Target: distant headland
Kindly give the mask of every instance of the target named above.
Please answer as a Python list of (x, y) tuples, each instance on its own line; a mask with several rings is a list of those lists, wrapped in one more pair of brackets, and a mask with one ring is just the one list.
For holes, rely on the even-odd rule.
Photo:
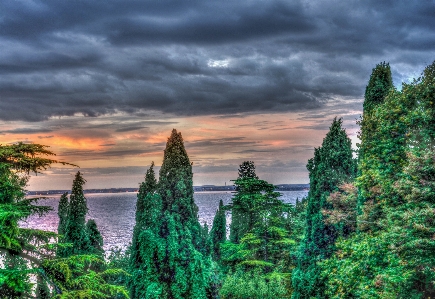
[[(88, 189), (84, 190), (84, 193), (137, 193), (139, 188), (107, 188), (105, 189)], [(224, 186), (206, 185), (201, 186), (194, 186), (194, 192), (219, 191), (235, 191), (235, 186), (231, 185)], [(309, 190), (309, 184), (280, 184), (276, 186), (276, 191), (300, 191)], [(27, 195), (49, 195), (62, 194), (66, 192), (71, 193), (71, 190), (47, 190), (43, 191), (27, 191)]]

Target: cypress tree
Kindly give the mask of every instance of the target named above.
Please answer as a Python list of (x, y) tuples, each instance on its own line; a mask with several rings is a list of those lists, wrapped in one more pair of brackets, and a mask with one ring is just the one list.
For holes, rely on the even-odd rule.
[(94, 219), (89, 219), (86, 224), (86, 230), (89, 237), (90, 245), (90, 252), (102, 256), (104, 255), (103, 243), (103, 239), (100, 232)]
[(356, 183), (358, 190), (358, 213), (359, 229), (375, 231), (381, 229), (378, 220), (385, 217), (385, 207), (403, 204), (403, 198), (397, 191), (396, 182), (400, 179), (403, 168), (406, 164), (406, 145), (409, 128), (412, 124), (407, 120), (407, 116), (416, 103), (414, 99), (395, 89), (392, 84), (390, 66), (384, 63), (376, 66), (370, 78), (365, 97), (363, 118), (361, 122), (361, 143), (359, 151), (358, 176)]
[(180, 299), (184, 298), (199, 299), (205, 299), (208, 285), (208, 275), (206, 265), (208, 259), (201, 254), (202, 236), (202, 229), (198, 221), (197, 215), (198, 209), (193, 199), (192, 166), (185, 150), (181, 134), (174, 129), (168, 140), (164, 154), (164, 158), (160, 173), (160, 180), (155, 193), (148, 192), (148, 197), (142, 202), (143, 213), (136, 218), (141, 221), (137, 244), (138, 253), (132, 264), (138, 263), (133, 276), (131, 291), (131, 298)]
[(72, 247), (62, 250), (61, 256), (69, 256), (71, 255), (88, 253), (91, 247), (89, 236), (86, 226), (85, 216), (88, 211), (86, 199), (83, 192), (83, 185), (87, 182), (78, 171), (73, 182), (71, 194), (66, 227), (63, 241), (66, 243), (73, 243)]
[(221, 256), (220, 247), (221, 243), (226, 242), (226, 217), (222, 199), (220, 200), (218, 209), (213, 220), (213, 224), (210, 233), (210, 237), (212, 245), (213, 255), (214, 260), (219, 261)]
[(297, 299), (317, 297), (315, 298), (325, 298), (324, 291), (325, 287), (320, 276), (320, 269), (316, 263), (329, 257), (334, 249), (334, 243), (337, 236), (336, 229), (331, 225), (327, 225), (322, 214), (322, 210), (331, 208), (330, 204), (326, 201), (327, 196), (331, 193), (338, 190), (338, 186), (344, 182), (349, 182), (353, 180), (356, 174), (356, 163), (352, 156), (351, 142), (342, 126), (342, 120), (334, 118), (329, 131), (323, 141), (322, 146), (314, 149), (314, 157), (308, 161), (307, 168), (309, 172), (310, 184), (310, 190), (308, 196), (305, 235), (300, 248), (298, 256), (297, 267), (293, 273), (293, 283), (294, 291), (292, 298)]
[[(373, 166), (372, 163), (368, 162), (366, 156), (371, 156), (376, 155), (376, 151), (379, 140), (375, 135), (379, 129), (380, 124), (376, 120), (374, 111), (376, 107), (383, 103), (389, 91), (393, 88), (393, 84), (390, 67), (388, 63), (383, 62), (379, 64), (373, 69), (367, 86), (366, 87), (363, 108), (363, 116), (359, 123), (361, 125), (361, 129), (359, 137), (361, 141), (358, 152), (358, 168), (359, 176)], [(373, 187), (373, 182), (370, 184), (368, 177), (365, 183), (359, 184), (359, 208), (370, 196), (368, 193), (370, 188)]]
[(65, 193), (61, 195), (58, 208), (59, 223), (58, 226), (58, 234), (63, 235), (65, 234), (67, 221), (69, 204), (68, 197), (68, 192), (65, 192)]
[[(151, 269), (154, 264), (152, 260), (154, 254), (160, 254), (152, 252), (149, 247), (147, 251), (141, 251), (141, 247), (146, 246), (150, 247), (153, 242), (157, 245), (162, 244), (163, 240), (159, 240), (159, 229), (161, 221), (162, 208), (160, 195), (156, 194), (157, 185), (157, 181), (155, 177), (154, 166), (154, 161), (146, 172), (144, 182), (140, 183), (136, 206), (136, 223), (133, 232), (132, 244), (130, 249), (131, 253), (130, 258), (130, 272), (132, 275), (130, 282), (130, 294), (131, 298), (143, 298), (147, 292), (147, 288), (150, 284), (153, 278), (143, 273), (157, 273), (157, 265)], [(150, 240), (146, 240), (146, 237), (139, 238), (142, 232), (146, 236), (150, 236)]]

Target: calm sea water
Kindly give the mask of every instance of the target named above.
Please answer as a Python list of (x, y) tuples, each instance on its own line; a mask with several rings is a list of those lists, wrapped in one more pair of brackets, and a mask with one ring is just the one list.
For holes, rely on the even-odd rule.
[[(104, 249), (107, 250), (112, 247), (116, 246), (124, 248), (131, 242), (132, 233), (135, 222), (135, 209), (137, 193), (106, 193), (104, 194), (85, 194), (87, 201), (89, 210), (87, 218), (95, 219), (104, 240)], [(199, 209), (198, 217), (201, 224), (206, 222), (210, 228), (221, 198), (224, 204), (231, 202), (232, 192), (195, 192), (194, 197), (195, 201)], [(58, 218), (57, 211), (60, 194), (40, 201), (39, 204), (50, 206), (54, 209), (43, 217), (32, 216), (25, 222), (21, 223), (22, 227), (34, 228), (56, 232), (58, 224)], [(297, 198), (301, 199), (307, 195), (307, 191), (281, 191), (281, 199), (287, 203), (294, 203)], [(231, 217), (227, 214), (227, 225)]]

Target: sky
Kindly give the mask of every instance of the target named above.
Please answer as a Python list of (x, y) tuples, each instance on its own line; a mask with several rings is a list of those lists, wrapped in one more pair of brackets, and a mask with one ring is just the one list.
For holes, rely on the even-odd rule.
[(81, 168), (55, 165), (41, 175), (31, 177), (28, 190), (69, 189), (76, 171), (80, 170), (87, 181), (86, 188), (137, 187), (153, 160), (157, 171), (162, 162), (165, 143), (173, 128), (181, 132), (194, 169), (194, 185), (225, 185), (237, 178), (238, 165), (247, 160), (254, 160), (259, 177), (275, 184), (308, 183), (307, 160), (312, 157), (314, 148), (320, 145), (334, 117), (341, 117), (355, 148), (358, 141), (356, 120), (360, 118), (365, 87), (375, 64), (385, 61), (390, 63), (396, 88), (418, 76), (435, 58), (435, 0), (409, 1), (326, 1), (322, 0), (280, 1), (267, 0), (209, 1), (146, 1), (99, 1), (77, 0), (73, 1), (3, 0), (0, 5), (0, 144), (31, 142), (48, 145), (60, 160), (76, 164)]

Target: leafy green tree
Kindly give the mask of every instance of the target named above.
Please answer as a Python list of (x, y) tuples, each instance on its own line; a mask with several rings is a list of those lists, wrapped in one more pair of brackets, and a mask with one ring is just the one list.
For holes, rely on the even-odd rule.
[(213, 257), (215, 261), (219, 261), (221, 256), (221, 252), (220, 248), (222, 243), (226, 241), (226, 218), (224, 206), (222, 200), (220, 200), (218, 209), (213, 220), (213, 224), (210, 233), (210, 237), (212, 245)]
[(324, 209), (330, 209), (333, 207), (326, 200), (330, 193), (337, 191), (339, 185), (345, 182), (351, 182), (354, 178), (356, 174), (356, 162), (352, 155), (351, 142), (342, 126), (342, 120), (334, 118), (329, 131), (323, 141), (322, 146), (314, 149), (314, 157), (308, 161), (307, 168), (309, 172), (310, 184), (310, 190), (308, 196), (306, 220), (305, 235), (300, 246), (297, 265), (292, 278), (294, 291), (291, 297), (295, 299), (316, 297), (317, 298), (325, 298), (324, 292), (325, 286), (320, 274), (321, 269), (317, 266), (317, 262), (327, 258), (334, 252), (334, 245), (337, 235), (337, 228), (333, 225), (328, 225), (325, 221), (322, 211)]

